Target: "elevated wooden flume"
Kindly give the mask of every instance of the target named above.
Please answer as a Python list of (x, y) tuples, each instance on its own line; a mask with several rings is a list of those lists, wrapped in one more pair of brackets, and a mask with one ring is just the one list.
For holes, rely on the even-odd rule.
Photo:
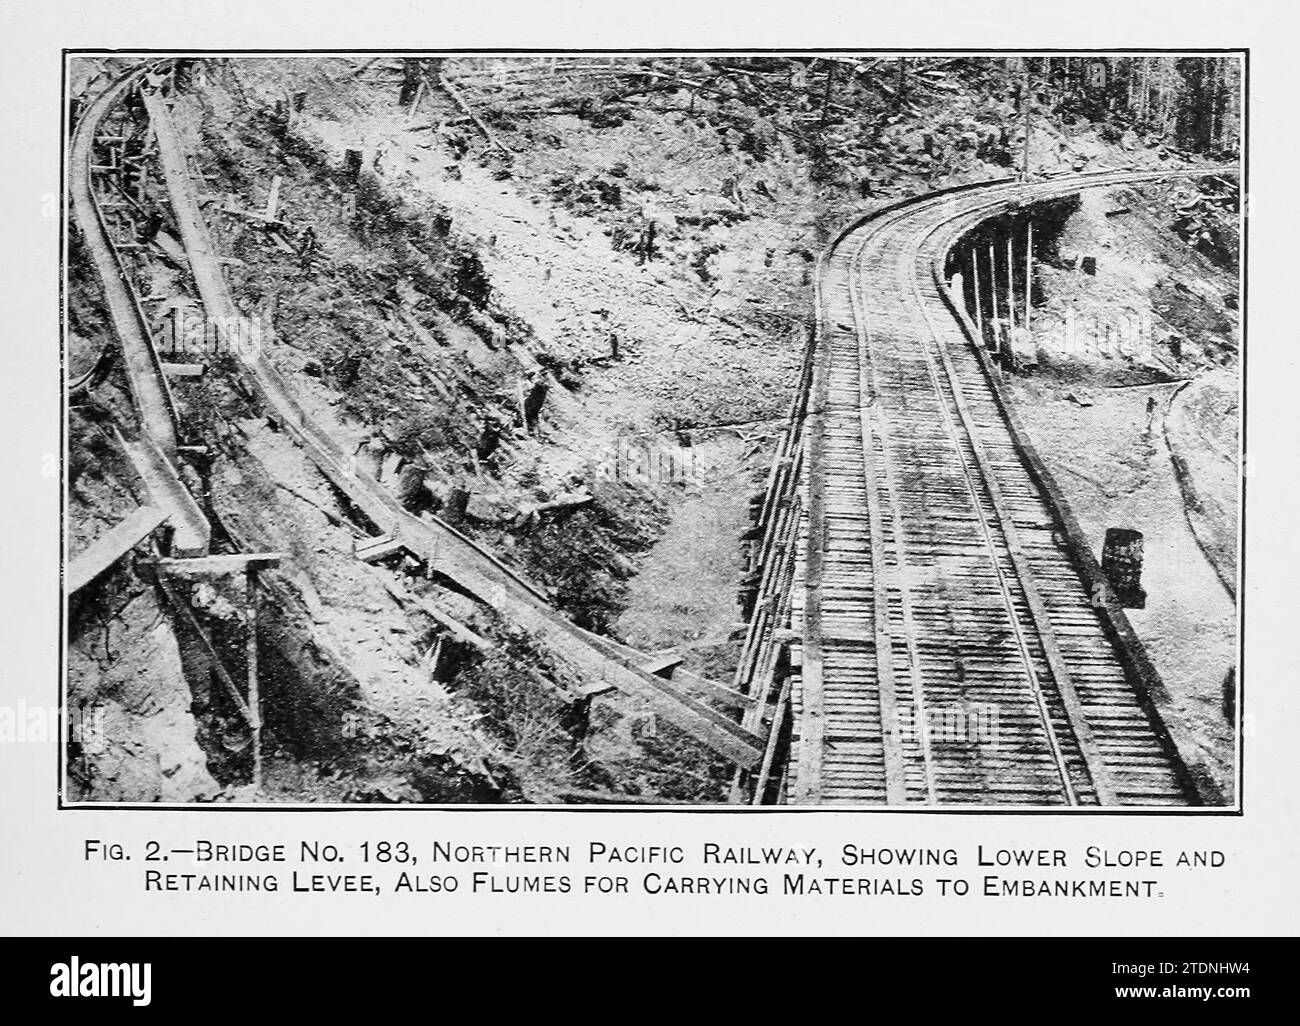
[(1005, 180), (957, 187), (883, 207), (844, 229), (818, 263), (816, 317), (802, 379), (763, 502), (755, 564), (762, 573), (735, 686), (757, 700), (746, 723), (772, 725), (759, 774), (738, 774), (733, 797), (741, 801), (898, 807), (1024, 805), (1087, 807), (1220, 804), (1220, 795), (1167, 710), (1168, 696), (1121, 608), (1116, 605), (1081, 529), (1002, 392), (1001, 377), (943, 267), (960, 238), (989, 219), (1090, 188), (1132, 185), (1174, 177), (1236, 174), (1236, 166), (1159, 171), (1115, 171), (1031, 181)]

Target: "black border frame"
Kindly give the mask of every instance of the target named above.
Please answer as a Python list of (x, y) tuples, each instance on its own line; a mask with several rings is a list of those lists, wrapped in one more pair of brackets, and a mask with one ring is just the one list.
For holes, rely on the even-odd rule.
[[(58, 251), (59, 396), (59, 465), (58, 712), (56, 811), (316, 813), (351, 812), (499, 812), (603, 814), (843, 814), (958, 816), (1174, 817), (1244, 817), (1246, 745), (1245, 602), (1247, 515), (1247, 483), (1250, 455), (1247, 445), (1248, 411), (1249, 226), (1250, 222), (1250, 47), (1114, 47), (1110, 48), (1030, 47), (989, 48), (922, 47), (866, 48), (793, 47), (455, 48), (325, 48), (279, 49), (64, 47), (60, 49), (60, 123)], [(1052, 806), (960, 807), (813, 806), (651, 805), (380, 804), (350, 803), (143, 803), (66, 801), (66, 638), (67, 600), (65, 578), (67, 557), (66, 506), (68, 405), (66, 384), (67, 288), (67, 235), (71, 219), (67, 190), (69, 62), (73, 57), (130, 56), (138, 54), (294, 58), (307, 56), (433, 54), (453, 56), (617, 55), (868, 55), (933, 54), (1002, 56), (1007, 55), (1239, 55), (1242, 59), (1240, 247), (1239, 251), (1240, 313), (1237, 576), (1237, 667), (1235, 807), (1204, 806), (1163, 809), (1107, 807), (1064, 809)]]

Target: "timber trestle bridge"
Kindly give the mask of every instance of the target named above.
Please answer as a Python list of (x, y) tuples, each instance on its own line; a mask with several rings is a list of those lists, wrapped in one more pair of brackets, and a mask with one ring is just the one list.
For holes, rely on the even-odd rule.
[(842, 231), (818, 263), (815, 321), (795, 401), (755, 519), (747, 636), (734, 687), (759, 699), (745, 723), (766, 728), (768, 742), (758, 774), (737, 774), (736, 800), (764, 803), (911, 806), (1159, 806), (1219, 803), (1209, 775), (1183, 758), (1177, 727), (1166, 721), (1167, 695), (1053, 478), (1010, 408), (990, 343), (1010, 349), (1012, 334), (985, 317), (1001, 304), (1006, 329), (1028, 318), (1024, 284), (1032, 279), (1032, 242), (963, 248), (963, 239), (998, 218), (1032, 234), (1033, 209), (1092, 188), (1134, 185), (1179, 176), (1235, 174), (1235, 167), (1162, 172), (1107, 172), (1034, 181), (1008, 180), (957, 187), (883, 207)]

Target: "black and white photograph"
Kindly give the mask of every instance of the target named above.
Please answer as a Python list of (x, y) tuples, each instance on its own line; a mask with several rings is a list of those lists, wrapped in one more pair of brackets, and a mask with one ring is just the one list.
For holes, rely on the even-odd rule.
[(1242, 805), (1239, 592), (1243, 514), (1245, 53), (1232, 49), (1087, 51), (66, 52), (64, 61), (61, 795), (63, 807), (414, 805), (1229, 811)]

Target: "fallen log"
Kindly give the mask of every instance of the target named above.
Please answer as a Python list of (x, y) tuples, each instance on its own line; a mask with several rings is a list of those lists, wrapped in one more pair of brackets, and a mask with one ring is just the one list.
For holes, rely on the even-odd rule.
[(474, 111), (453, 84), (440, 74), (434, 82), (434, 86), (442, 89), (470, 119), (490, 144), (508, 156), (513, 156), (512, 151), (498, 140)]

